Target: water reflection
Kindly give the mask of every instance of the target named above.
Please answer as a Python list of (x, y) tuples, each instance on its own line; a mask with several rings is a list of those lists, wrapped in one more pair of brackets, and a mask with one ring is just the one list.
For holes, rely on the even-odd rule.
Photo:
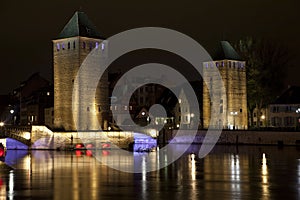
[(190, 165), (191, 173), (191, 186), (192, 190), (191, 195), (191, 199), (196, 199), (197, 195), (197, 191), (196, 176), (197, 171), (196, 160), (196, 155), (193, 153), (190, 154), (191, 166)]
[[(216, 147), (213, 152), (203, 159), (199, 159), (195, 153), (199, 146), (195, 146), (173, 164), (158, 171), (148, 172), (146, 166), (149, 161), (157, 162), (168, 162), (166, 157), (159, 158), (157, 152), (134, 154), (135, 164), (142, 167), (141, 173), (137, 174), (124, 173), (110, 168), (100, 163), (94, 158), (81, 151), (80, 155), (76, 152), (40, 151), (33, 151), (18, 157), (17, 162), (7, 161), (14, 164), (15, 170), (4, 172), (0, 171), (0, 199), (70, 199), (74, 200), (85, 199), (114, 199), (118, 198), (127, 199), (245, 199), (281, 199), (283, 194), (286, 199), (298, 199), (300, 194), (300, 165), (299, 152), (293, 149), (280, 149), (269, 147), (260, 148), (252, 147)], [(106, 150), (110, 152), (104, 156), (115, 156), (114, 162), (117, 162), (117, 153), (112, 150)], [(288, 159), (282, 155), (289, 155)], [(286, 171), (290, 172), (282, 176)], [(20, 155), (18, 152), (13, 155)], [(177, 145), (176, 149), (181, 149)], [(268, 166), (272, 166), (271, 171)], [(289, 191), (284, 193), (281, 191)]]
[(14, 193), (14, 175), (12, 171), (9, 173), (9, 187), (8, 196), (10, 200), (13, 199)]
[(268, 177), (268, 173), (267, 160), (266, 155), (267, 154), (263, 153), (262, 158), (262, 167), (261, 171), (262, 183), (262, 199), (269, 199), (269, 194)]
[[(297, 168), (298, 176), (298, 185), (300, 186), (300, 159), (298, 159), (298, 170)], [(300, 188), (299, 186), (298, 189), (298, 198), (300, 198)]]
[(232, 155), (230, 156), (231, 162), (231, 167), (230, 165), (231, 171), (231, 186), (233, 193), (239, 196), (241, 192), (240, 189), (240, 165), (239, 156), (237, 155)]

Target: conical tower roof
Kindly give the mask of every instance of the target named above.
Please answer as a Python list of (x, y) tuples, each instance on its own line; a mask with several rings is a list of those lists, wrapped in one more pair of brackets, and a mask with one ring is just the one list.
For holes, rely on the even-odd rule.
[(220, 41), (219, 45), (217, 47), (213, 53), (212, 52), (212, 56), (211, 54), (213, 60), (227, 60), (225, 59), (232, 60), (241, 60), (241, 58), (234, 48), (232, 46), (228, 41)]
[(61, 32), (58, 36), (57, 39), (67, 38), (72, 37), (80, 36), (84, 37), (95, 38), (104, 39), (99, 33), (96, 29), (96, 28), (93, 24), (88, 18), (86, 14), (84, 12), (76, 11), (75, 13), (69, 21), (65, 26)]

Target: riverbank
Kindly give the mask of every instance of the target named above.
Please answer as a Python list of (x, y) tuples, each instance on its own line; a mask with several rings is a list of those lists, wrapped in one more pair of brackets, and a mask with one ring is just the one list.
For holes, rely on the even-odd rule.
[[(239, 130), (223, 130), (218, 140), (217, 144), (232, 145), (230, 144), (243, 145), (277, 145), (281, 146), (285, 145), (294, 146), (300, 146), (300, 132), (275, 131), (261, 131)], [(158, 139), (159, 143), (169, 143), (172, 139), (172, 143), (180, 144), (181, 143), (185, 143), (202, 144), (208, 130), (198, 130), (198, 131), (194, 139), (190, 137), (192, 131), (188, 130), (184, 131), (184, 135), (179, 137), (178, 136), (175, 138), (177, 130), (171, 130), (160, 134)]]

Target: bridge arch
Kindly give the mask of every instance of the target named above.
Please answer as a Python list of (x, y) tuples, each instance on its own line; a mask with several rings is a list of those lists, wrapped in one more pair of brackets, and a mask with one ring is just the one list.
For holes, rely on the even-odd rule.
[(9, 126), (5, 126), (0, 129), (0, 138), (10, 138), (22, 143), (27, 146), (30, 147), (32, 143), (30, 137), (31, 127), (27, 126), (21, 127)]

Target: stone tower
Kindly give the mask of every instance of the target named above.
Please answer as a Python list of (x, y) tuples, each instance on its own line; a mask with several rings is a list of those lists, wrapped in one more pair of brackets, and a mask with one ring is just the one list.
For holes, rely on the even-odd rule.
[[(245, 61), (241, 61), (241, 58), (230, 44), (229, 42), (225, 41), (221, 41), (215, 53), (212, 57), (214, 61), (210, 62), (205, 62), (203, 68), (203, 77), (209, 85), (203, 84), (203, 124), (204, 128), (208, 128), (211, 121), (213, 125), (219, 128), (232, 129), (248, 129), (247, 102), (246, 73), (246, 68)], [(226, 97), (224, 94), (218, 102), (219, 106), (218, 110), (214, 111), (220, 115), (219, 119), (210, 119), (211, 111), (211, 102), (209, 90), (210, 90), (212, 98), (220, 93), (220, 89), (215, 83), (217, 80), (217, 76), (213, 73), (211, 68), (214, 64), (219, 70), (226, 92)]]
[[(105, 46), (101, 42), (105, 39), (100, 36), (95, 27), (89, 20), (85, 13), (81, 12), (76, 12), (65, 26), (57, 38), (53, 40), (54, 82), (54, 124), (55, 128), (63, 129), (67, 131), (82, 130), (99, 130), (100, 127), (89, 121), (83, 121), (84, 125), (80, 125), (80, 128), (76, 127), (73, 119), (72, 110), (72, 96), (74, 80), (82, 63), (88, 54), (95, 48), (104, 50)], [(105, 129), (104, 125), (107, 118), (108, 108), (108, 78), (107, 73), (105, 73), (98, 84), (97, 92), (95, 98), (94, 106), (84, 108), (86, 113), (81, 113), (83, 116), (91, 112), (92, 112), (99, 124)], [(78, 99), (83, 99), (84, 97), (80, 95)], [(78, 102), (79, 106), (80, 102)]]

